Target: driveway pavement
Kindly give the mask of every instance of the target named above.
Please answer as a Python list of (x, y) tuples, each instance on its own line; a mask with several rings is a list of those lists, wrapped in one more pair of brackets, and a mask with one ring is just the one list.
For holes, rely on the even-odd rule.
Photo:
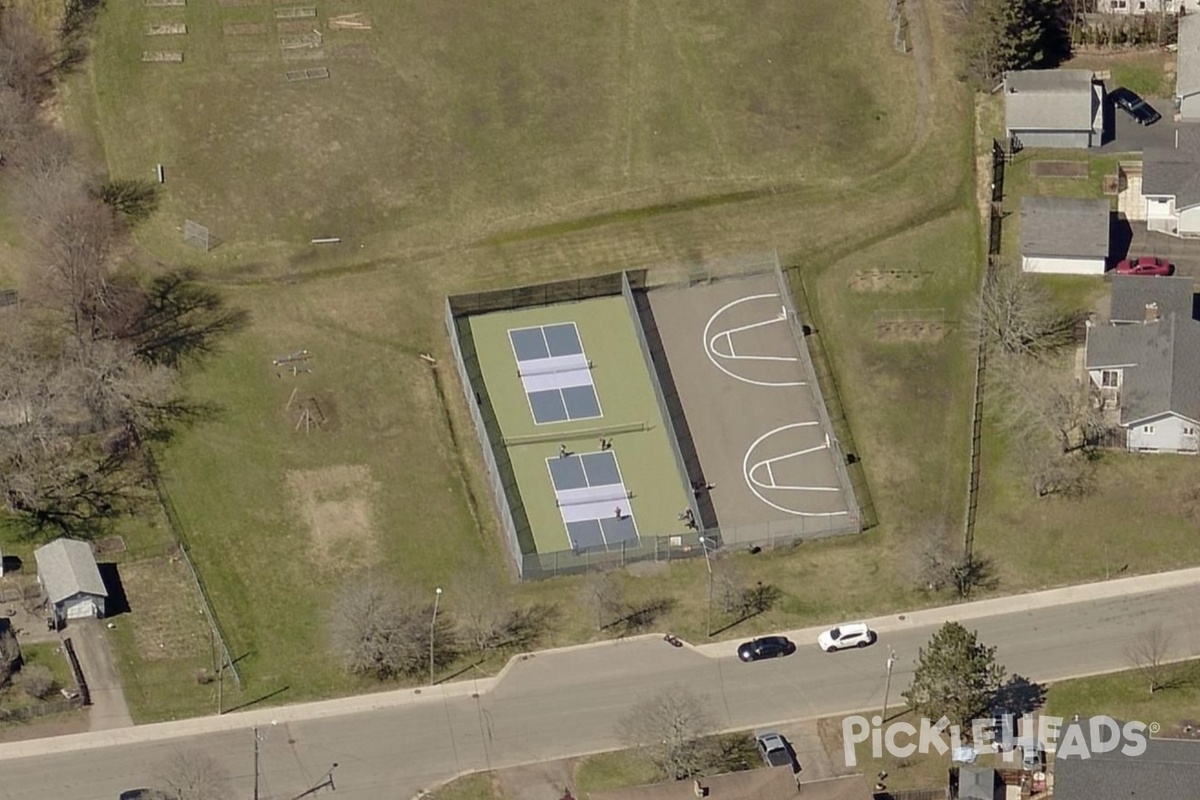
[(97, 619), (71, 620), (63, 635), (71, 640), (89, 689), (92, 703), (88, 710), (89, 730), (94, 731), (131, 727), (133, 723), (113, 661), (104, 623)]
[[(615, 723), (662, 689), (682, 684), (707, 697), (720, 727), (727, 730), (784, 726), (797, 721), (879, 708), (883, 701), (887, 648), (898, 654), (891, 687), (893, 699), (910, 683), (916, 653), (943, 621), (958, 618), (976, 629), (1010, 671), (1040, 682), (1127, 668), (1125, 649), (1144, 629), (1146, 619), (1185, 620), (1200, 606), (1200, 568), (888, 616), (879, 620), (880, 644), (864, 650), (825, 655), (812, 644), (813, 630), (792, 632), (801, 648), (790, 658), (748, 665), (736, 661), (731, 643), (674, 649), (654, 636), (544, 652), (517, 658), (496, 678), (144, 726), (0, 745), (0, 800), (112, 800), (124, 789), (151, 784), (161, 764), (182, 748), (202, 749), (229, 770), (237, 796), (249, 796), (253, 783), (254, 725), (261, 734), (261, 797), (294, 797), (321, 784), (332, 767), (341, 800), (405, 800), (458, 774), (565, 758), (618, 747)], [(1200, 657), (1200, 629), (1178, 627), (1174, 657)], [(794, 742), (808, 750), (802, 732)]]
[[(1105, 121), (1106, 138), (1103, 144), (1092, 151), (1107, 154), (1133, 152), (1140, 153), (1148, 146), (1174, 147), (1175, 130), (1183, 125), (1193, 125), (1197, 123), (1177, 123), (1173, 121), (1173, 101), (1169, 98), (1145, 98), (1162, 115), (1162, 119), (1150, 126), (1141, 126), (1124, 112), (1114, 108), (1110, 102), (1106, 102)], [(1110, 85), (1109, 91), (1116, 87)]]
[(1145, 222), (1127, 222), (1123, 220), (1117, 223), (1112, 254), (1114, 262), (1123, 258), (1147, 255), (1165, 258), (1176, 265), (1176, 274), (1200, 279), (1200, 239), (1185, 239), (1158, 232), (1148, 231)]

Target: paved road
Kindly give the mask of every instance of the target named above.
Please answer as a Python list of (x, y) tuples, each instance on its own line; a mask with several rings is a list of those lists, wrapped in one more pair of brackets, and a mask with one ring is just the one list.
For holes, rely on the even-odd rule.
[[(828, 656), (807, 645), (789, 659), (746, 666), (729, 657), (729, 644), (676, 649), (653, 637), (543, 653), (513, 662), (501, 678), (450, 684), (418, 694), (412, 690), (156, 725), (0, 745), (0, 800), (112, 800), (124, 789), (151, 783), (161, 763), (181, 748), (202, 747), (233, 774), (240, 797), (249, 797), (253, 781), (253, 725), (262, 725), (262, 798), (292, 798), (319, 783), (335, 761), (336, 796), (345, 800), (406, 799), (456, 773), (577, 755), (618, 746), (613, 730), (616, 721), (643, 697), (681, 682), (710, 697), (719, 722), (730, 729), (774, 725), (788, 720), (874, 708), (883, 703), (885, 647), (895, 647), (899, 660), (893, 679), (893, 698), (907, 684), (916, 652), (943, 619), (967, 620), (1010, 669), (1040, 681), (1125, 668), (1124, 646), (1153, 620), (1187, 620), (1200, 602), (1200, 569), (872, 620), (881, 633), (880, 646)], [(1176, 626), (1176, 656), (1200, 656), (1200, 634)], [(810, 642), (814, 631), (794, 632), (797, 641)]]

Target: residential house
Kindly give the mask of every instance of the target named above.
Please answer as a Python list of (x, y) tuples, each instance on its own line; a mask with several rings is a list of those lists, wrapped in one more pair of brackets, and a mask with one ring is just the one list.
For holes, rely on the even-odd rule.
[(995, 769), (983, 767), (963, 765), (959, 768), (956, 791), (952, 791), (952, 797), (958, 800), (1003, 800), (1005, 793), (1004, 783), (1000, 779)]
[(797, 783), (789, 769), (765, 767), (756, 769), (710, 776), (693, 781), (672, 781), (630, 788), (591, 792), (586, 800), (696, 800), (701, 797), (710, 800), (790, 800), (795, 797), (804, 800), (872, 800), (873, 796), (867, 781), (861, 774), (816, 781)]
[[(1091, 751), (1088, 757), (1070, 754), (1056, 756), (1054, 767), (1054, 800), (1130, 800), (1135, 797), (1150, 800), (1194, 800), (1200, 793), (1200, 741), (1147, 738), (1145, 751), (1136, 755), (1125, 755), (1120, 746), (1108, 752)], [(1086, 721), (1070, 722), (1061, 733), (1059, 741), (1064, 742), (1072, 725), (1083, 727), (1076, 738), (1084, 743), (1091, 741)]]
[(1105, 325), (1088, 325), (1084, 360), (1091, 386), (1099, 404), (1125, 432), (1129, 451), (1195, 453), (1200, 449), (1200, 323), (1191, 318), (1191, 280), (1182, 279), (1117, 276), (1113, 285), (1113, 323)]
[(1106, 14), (1140, 16), (1149, 13), (1156, 13), (1177, 14), (1183, 11), (1194, 11), (1200, 8), (1200, 0), (1096, 0), (1096, 13)]
[(1197, 126), (1181, 126), (1176, 135), (1176, 147), (1146, 147), (1143, 152), (1143, 171), (1141, 191), (1145, 201), (1145, 217), (1148, 230), (1161, 232), (1182, 237), (1200, 237), (1200, 131)]
[(1086, 148), (1100, 145), (1103, 132), (1104, 85), (1094, 79), (1091, 70), (1032, 70), (1007, 72), (1004, 81), (1006, 135), (1024, 147), (1057, 148)]
[(1200, 121), (1200, 14), (1193, 13), (1181, 17), (1178, 22), (1178, 37), (1175, 106), (1183, 121)]
[(63, 538), (59, 538), (35, 550), (34, 554), (37, 565), (38, 580), (52, 607), (56, 623), (63, 624), (66, 620), (92, 617), (102, 617), (105, 612), (105, 601), (107, 593), (90, 545), (85, 542)]
[(1023, 270), (1027, 272), (1073, 274), (1104, 274), (1109, 251), (1111, 206), (1108, 200), (1040, 197), (1024, 197), (1021, 204), (1020, 229), (1020, 249)]

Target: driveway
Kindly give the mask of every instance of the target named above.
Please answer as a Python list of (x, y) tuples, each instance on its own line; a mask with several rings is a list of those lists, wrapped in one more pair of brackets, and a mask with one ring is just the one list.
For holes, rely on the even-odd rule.
[[(1193, 125), (1198, 123), (1177, 123), (1173, 121), (1174, 112), (1173, 101), (1169, 98), (1155, 98), (1145, 98), (1162, 116), (1162, 119), (1150, 126), (1139, 125), (1124, 112), (1114, 108), (1111, 102), (1106, 101), (1105, 116), (1105, 142), (1098, 148), (1093, 148), (1093, 152), (1108, 154), (1135, 152), (1139, 153), (1149, 146), (1173, 147), (1175, 143), (1175, 131), (1182, 126)], [(1116, 87), (1108, 87), (1109, 92)]]
[(70, 620), (63, 637), (70, 637), (90, 692), (92, 704), (88, 714), (90, 731), (97, 731), (131, 727), (133, 723), (114, 665), (104, 625), (99, 619)]
[(1116, 223), (1116, 229), (1113, 239), (1112, 259), (1114, 263), (1126, 257), (1136, 257), (1145, 255), (1162, 257), (1174, 263), (1177, 275), (1195, 278), (1200, 278), (1200, 239), (1184, 239), (1157, 232), (1148, 231), (1145, 223), (1120, 220)]

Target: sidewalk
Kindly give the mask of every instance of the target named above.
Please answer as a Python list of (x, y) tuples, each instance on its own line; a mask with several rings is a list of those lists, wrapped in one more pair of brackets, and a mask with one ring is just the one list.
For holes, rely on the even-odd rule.
[[(1124, 578), (926, 609), (863, 620), (875, 631), (880, 633), (939, 624), (951, 621), (964, 622), (979, 618), (1073, 604), (1155, 592), (1200, 584), (1200, 567), (1181, 570)], [(833, 625), (851, 620), (830, 620), (828, 625), (780, 632), (799, 645), (816, 641), (818, 635)], [(726, 657), (733, 653), (731, 642), (725, 641), (693, 646), (696, 651), (713, 658)]]

